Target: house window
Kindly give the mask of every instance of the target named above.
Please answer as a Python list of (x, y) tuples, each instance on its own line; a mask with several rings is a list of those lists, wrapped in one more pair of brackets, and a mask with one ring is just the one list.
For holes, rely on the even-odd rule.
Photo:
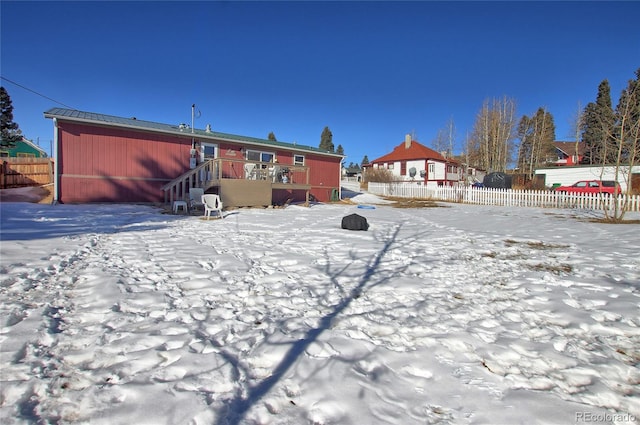
[(270, 152), (266, 152), (250, 150), (246, 150), (246, 159), (250, 161), (265, 162), (274, 162), (275, 154)]
[(407, 165), (405, 161), (401, 162), (401, 170), (400, 174), (404, 176), (405, 175), (407, 174)]
[(293, 165), (298, 165), (303, 166), (305, 161), (305, 157), (302, 155), (294, 155), (294, 158)]
[(391, 164), (387, 164), (387, 169), (392, 170), (394, 169), (394, 165), (392, 162)]
[(216, 144), (206, 143), (201, 143), (201, 151), (202, 159), (203, 161), (207, 159), (213, 159), (217, 157), (217, 146)]
[(9, 152), (7, 151), (0, 151), (0, 157), (9, 157)]
[(429, 174), (433, 175), (435, 172), (435, 165), (434, 163), (430, 163), (429, 162), (428, 167)]
[(17, 153), (17, 157), (24, 157), (35, 158), (35, 154), (33, 153)]

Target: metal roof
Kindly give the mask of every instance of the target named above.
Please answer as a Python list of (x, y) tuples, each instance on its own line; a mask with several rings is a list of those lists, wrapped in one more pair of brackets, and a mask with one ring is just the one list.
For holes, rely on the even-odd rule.
[(309, 146), (250, 137), (218, 132), (196, 129), (192, 129), (184, 124), (174, 125), (142, 120), (135, 118), (127, 118), (63, 108), (52, 108), (44, 113), (45, 118), (53, 118), (70, 121), (88, 123), (147, 131), (175, 134), (183, 136), (196, 137), (200, 139), (212, 139), (264, 146), (276, 147), (288, 150), (311, 152), (323, 155), (342, 157), (344, 156)]

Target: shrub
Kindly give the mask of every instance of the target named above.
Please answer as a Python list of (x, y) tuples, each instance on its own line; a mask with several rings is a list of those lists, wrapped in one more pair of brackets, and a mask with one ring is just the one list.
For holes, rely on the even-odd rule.
[(389, 170), (385, 168), (375, 168), (367, 168), (364, 175), (364, 179), (366, 183), (370, 182), (389, 183), (394, 181), (394, 177), (393, 173)]

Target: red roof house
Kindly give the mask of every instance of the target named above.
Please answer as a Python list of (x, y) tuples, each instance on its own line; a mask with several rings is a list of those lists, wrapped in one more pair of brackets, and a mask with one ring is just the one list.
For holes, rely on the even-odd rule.
[(210, 126), (205, 130), (195, 129), (183, 124), (173, 125), (53, 107), (44, 116), (54, 121), (54, 156), (57, 160), (54, 175), (54, 202), (72, 203), (123, 202), (168, 203), (186, 198), (190, 188), (202, 188), (208, 193), (219, 193), (225, 206), (251, 206), (281, 204), (290, 201), (328, 201), (334, 199), (340, 188), (342, 155), (307, 146), (210, 131)]
[(447, 159), (441, 154), (432, 149), (427, 147), (412, 139), (411, 135), (405, 135), (405, 141), (394, 148), (393, 151), (370, 162), (369, 167), (385, 168), (391, 171), (398, 181), (420, 181), (426, 184), (443, 185), (449, 185), (459, 182), (462, 178), (462, 168), (458, 162), (452, 159)]
[(584, 156), (584, 142), (575, 143), (577, 142), (565, 142), (555, 141), (554, 144), (557, 157), (553, 161), (556, 165), (565, 166), (579, 165)]

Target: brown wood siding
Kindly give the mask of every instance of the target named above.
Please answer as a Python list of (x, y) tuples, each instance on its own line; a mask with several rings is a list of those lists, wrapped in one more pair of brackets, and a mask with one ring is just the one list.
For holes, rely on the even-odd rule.
[(164, 199), (160, 186), (188, 170), (191, 141), (189, 136), (181, 137), (121, 129), (84, 125), (66, 122), (59, 122), (59, 150), (60, 170), (59, 201), (70, 203), (97, 202), (160, 202)]
[[(327, 202), (331, 200), (332, 190), (340, 188), (340, 169), (341, 165), (340, 158), (330, 158), (317, 155), (302, 152), (296, 153), (305, 156), (305, 165), (310, 168), (309, 183), (312, 187), (310, 192), (314, 199), (321, 202)], [(273, 200), (274, 204), (283, 204), (288, 200), (299, 202), (306, 200), (306, 195), (305, 191), (297, 190), (288, 191), (282, 190), (274, 190), (273, 195)], [(239, 146), (226, 143), (219, 144), (220, 157), (239, 159), (244, 159)], [(283, 166), (293, 165), (294, 152), (272, 149), (275, 154), (279, 164)], [(238, 175), (239, 171), (230, 169), (228, 166), (223, 168), (223, 177), (232, 177)], [(259, 149), (267, 151), (270, 149), (264, 148)]]
[(49, 158), (23, 157), (4, 158), (0, 163), (0, 189), (15, 187), (30, 186), (37, 186), (49, 184), (53, 182), (53, 159)]

